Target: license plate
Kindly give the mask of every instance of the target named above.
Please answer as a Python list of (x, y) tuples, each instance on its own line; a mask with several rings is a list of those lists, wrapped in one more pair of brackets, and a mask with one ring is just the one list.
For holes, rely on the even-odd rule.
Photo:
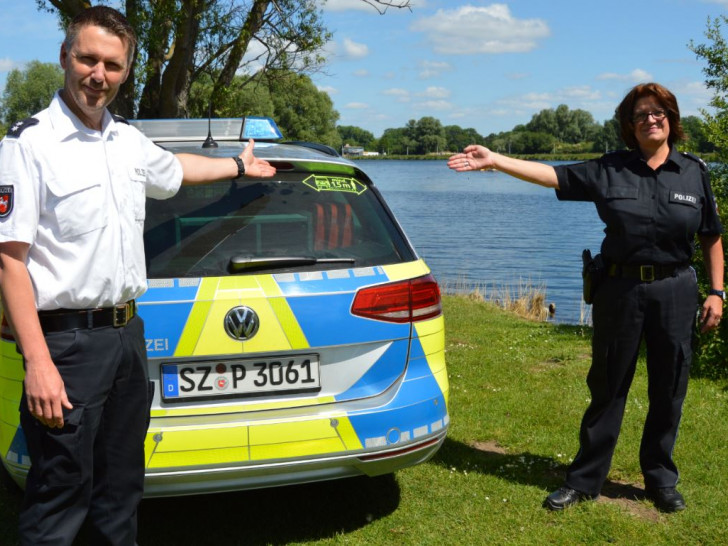
[(199, 398), (242, 397), (280, 393), (295, 393), (316, 392), (320, 390), (319, 358), (314, 354), (296, 355), (276, 358), (215, 361), (211, 362), (190, 362), (178, 364), (163, 364), (161, 368), (162, 374), (162, 394), (164, 399), (168, 401)]

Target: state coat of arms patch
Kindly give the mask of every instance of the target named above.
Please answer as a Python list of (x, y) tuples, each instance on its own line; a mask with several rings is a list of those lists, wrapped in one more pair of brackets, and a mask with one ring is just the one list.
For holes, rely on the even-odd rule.
[(13, 208), (14, 200), (14, 190), (13, 186), (0, 186), (0, 218), (4, 218), (8, 216), (11, 212)]

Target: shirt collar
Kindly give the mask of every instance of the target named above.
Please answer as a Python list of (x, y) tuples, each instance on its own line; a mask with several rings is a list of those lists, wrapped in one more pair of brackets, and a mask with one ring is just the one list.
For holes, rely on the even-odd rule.
[(88, 128), (71, 110), (61, 97), (58, 90), (54, 96), (49, 107), (49, 116), (54, 129), (62, 141), (79, 133), (89, 138), (93, 138), (107, 140), (117, 134), (118, 130), (115, 122), (108, 110), (104, 110), (102, 121), (102, 128), (101, 132)]
[[(684, 157), (676, 150), (675, 146), (670, 145), (670, 152), (664, 164), (659, 168), (666, 168), (679, 171), (684, 167)], [(627, 159), (627, 163), (636, 162), (644, 162), (644, 159), (641, 153), (638, 149), (630, 150), (630, 154)]]

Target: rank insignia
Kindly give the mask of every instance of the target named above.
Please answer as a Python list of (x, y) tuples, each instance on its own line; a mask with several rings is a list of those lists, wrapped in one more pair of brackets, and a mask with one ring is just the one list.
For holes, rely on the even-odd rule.
[(14, 200), (14, 190), (13, 186), (0, 186), (0, 218), (4, 218), (8, 216), (11, 212), (13, 208)]

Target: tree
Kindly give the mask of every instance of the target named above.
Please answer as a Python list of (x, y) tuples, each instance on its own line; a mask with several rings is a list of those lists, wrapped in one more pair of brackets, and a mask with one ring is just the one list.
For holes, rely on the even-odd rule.
[(728, 164), (728, 45), (722, 34), (722, 24), (728, 23), (728, 17), (722, 15), (714, 19), (708, 18), (708, 26), (705, 35), (713, 43), (697, 45), (691, 41), (689, 47), (697, 56), (707, 62), (707, 66), (703, 70), (706, 77), (705, 85), (714, 92), (709, 104), (714, 111), (701, 110), (705, 123), (705, 128), (708, 140), (715, 145), (719, 161), (723, 164)]
[(686, 141), (682, 147), (686, 150), (696, 153), (710, 153), (715, 151), (715, 145), (708, 140), (705, 124), (698, 116), (687, 116), (680, 119), (686, 136)]
[(414, 125), (414, 139), (417, 143), (417, 153), (424, 154), (438, 152), (445, 149), (446, 145), (446, 140), (441, 122), (435, 118), (430, 116), (420, 118)]
[(456, 125), (451, 125), (443, 127), (443, 131), (446, 138), (446, 149), (451, 152), (461, 151), (467, 146), (471, 144), (483, 144), (483, 138), (475, 129), (471, 128), (463, 129)]
[[(188, 114), (191, 85), (205, 74), (209, 75), (211, 86), (210, 96), (215, 114), (223, 109), (236, 75), (247, 74), (251, 84), (259, 71), (278, 70), (306, 73), (321, 67), (325, 61), (320, 51), (332, 35), (323, 26), (320, 0), (124, 0), (124, 10), (128, 19), (137, 32), (139, 43), (134, 69), (121, 89), (113, 107), (116, 112), (127, 117), (139, 116), (149, 118), (166, 117), (171, 118), (184, 117)], [(63, 25), (92, 3), (88, 0), (36, 0), (39, 7), (57, 14)], [(410, 8), (410, 0), (360, 0), (383, 12), (390, 8)]]
[(318, 90), (309, 77), (305, 75), (288, 72), (280, 74), (267, 74), (268, 87), (274, 108), (274, 114), (277, 123), (286, 138), (293, 140), (318, 141), (338, 149), (342, 146), (341, 138), (336, 129), (336, 122), (339, 117), (328, 94)]
[(0, 117), (8, 127), (17, 121), (26, 118), (47, 107), (56, 91), (63, 86), (64, 75), (60, 67), (54, 63), (42, 63), (38, 61), (32, 61), (22, 70), (14, 69), (8, 75), (0, 104)]
[[(259, 116), (275, 117), (275, 108), (270, 95), (266, 78), (261, 74), (252, 80), (242, 76), (236, 76), (227, 91), (226, 100), (215, 109), (216, 117), (236, 117), (252, 115)], [(210, 76), (205, 74), (192, 84), (190, 91), (189, 102), (189, 116), (195, 118), (206, 118), (210, 113), (210, 99), (214, 84), (213, 80)]]
[[(703, 110), (705, 134), (716, 150), (717, 160), (711, 167), (711, 180), (723, 226), (727, 225), (728, 219), (728, 61), (728, 45), (722, 33), (722, 27), (728, 20), (727, 16), (720, 16), (714, 19), (708, 18), (706, 36), (710, 43), (696, 45), (692, 40), (689, 46), (698, 58), (702, 59), (708, 64), (703, 70), (706, 77), (706, 86), (714, 93), (710, 102), (713, 111)], [(718, 332), (700, 336), (693, 370), (702, 375), (728, 377), (728, 320), (719, 325)], [(710, 287), (708, 280), (703, 268), (696, 268), (699, 275), (699, 286), (702, 294), (706, 295)], [(701, 258), (699, 250), (695, 257), (696, 261)], [(724, 242), (724, 252), (728, 249)]]
[(376, 140), (374, 136), (371, 132), (355, 126), (338, 126), (337, 130), (343, 144), (353, 146), (360, 146), (371, 149), (372, 146)]
[(526, 126), (529, 131), (545, 133), (557, 136), (559, 133), (558, 125), (555, 112), (553, 109), (545, 109), (540, 112), (533, 115), (531, 121)]

